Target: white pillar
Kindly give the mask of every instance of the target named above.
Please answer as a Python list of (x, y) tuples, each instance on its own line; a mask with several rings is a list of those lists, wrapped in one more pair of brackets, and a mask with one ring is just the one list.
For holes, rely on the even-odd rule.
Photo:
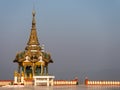
[(49, 78), (47, 78), (47, 86), (49, 86)]
[(22, 75), (21, 79), (21, 83), (23, 86), (24, 82), (24, 77)]
[(34, 78), (34, 84), (36, 87), (37, 83), (36, 85), (37, 81), (36, 83), (36, 78)]
[(14, 76), (14, 84), (17, 84), (17, 76)]
[(51, 78), (51, 86), (53, 86), (53, 78)]

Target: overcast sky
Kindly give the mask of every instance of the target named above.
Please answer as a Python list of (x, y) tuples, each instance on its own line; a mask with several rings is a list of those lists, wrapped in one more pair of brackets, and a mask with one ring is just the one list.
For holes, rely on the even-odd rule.
[(14, 70), (17, 70), (17, 63), (13, 63), (16, 53), (20, 51), (23, 51), (26, 46), (27, 42), (29, 38), (31, 26), (33, 3), (35, 6), (36, 13), (37, 31), (38, 35), (40, 44), (45, 44), (45, 50), (51, 53), (54, 63), (49, 65), (49, 73), (55, 75), (56, 79), (73, 79), (76, 75), (80, 80), (84, 80), (86, 76), (90, 79), (95, 80), (120, 80), (120, 0), (0, 0), (0, 79), (13, 79), (13, 74)]

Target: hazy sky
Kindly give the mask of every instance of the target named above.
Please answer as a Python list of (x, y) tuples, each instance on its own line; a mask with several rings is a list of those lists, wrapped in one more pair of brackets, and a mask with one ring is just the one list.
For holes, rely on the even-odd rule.
[(83, 80), (86, 76), (90, 79), (95, 80), (120, 80), (120, 0), (0, 0), (0, 79), (13, 79), (13, 74), (14, 70), (17, 70), (17, 63), (13, 63), (13, 59), (14, 59), (17, 52), (24, 50), (25, 47), (29, 38), (31, 26), (32, 16), (33, 3), (34, 3), (36, 11), (37, 31), (41, 46), (44, 42), (46, 51), (51, 52), (52, 57), (55, 63), (49, 65), (49, 73), (55, 75), (56, 79), (72, 79), (76, 76), (78, 76), (80, 80)]

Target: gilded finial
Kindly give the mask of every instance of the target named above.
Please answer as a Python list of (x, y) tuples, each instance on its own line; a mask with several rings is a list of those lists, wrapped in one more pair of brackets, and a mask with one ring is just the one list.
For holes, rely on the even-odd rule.
[(34, 17), (36, 13), (34, 9), (32, 12), (32, 13)]
[(32, 13), (34, 17), (36, 13), (35, 10), (35, 1), (33, 0), (33, 8)]

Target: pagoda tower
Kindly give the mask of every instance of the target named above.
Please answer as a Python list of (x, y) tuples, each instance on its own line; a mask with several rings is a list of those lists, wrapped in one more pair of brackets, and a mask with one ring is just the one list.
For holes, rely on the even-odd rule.
[(24, 51), (20, 52), (17, 53), (15, 59), (14, 61), (13, 59), (13, 62), (18, 64), (18, 71), (16, 72), (15, 73), (16, 76), (19, 77), (23, 76), (25, 79), (32, 79), (34, 75), (35, 76), (41, 76), (48, 75), (48, 65), (49, 63), (53, 63), (53, 59), (52, 61), (50, 53), (45, 52), (44, 47), (44, 45), (40, 46), (40, 45), (37, 35), (36, 25), (35, 14), (36, 14), (34, 10), (33, 9), (32, 16), (32, 25), (29, 39), (26, 47)]

